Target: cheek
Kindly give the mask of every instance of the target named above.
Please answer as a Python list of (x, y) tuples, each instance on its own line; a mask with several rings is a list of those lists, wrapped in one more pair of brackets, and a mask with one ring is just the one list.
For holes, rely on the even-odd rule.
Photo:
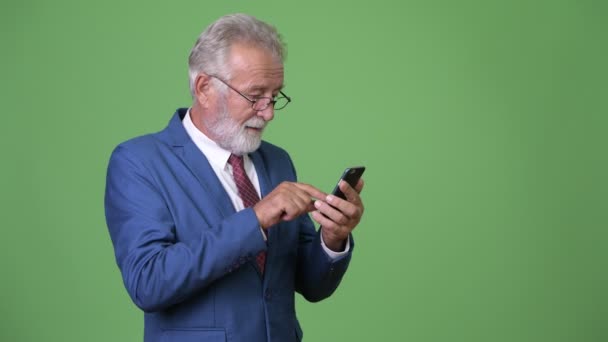
[(255, 116), (255, 111), (254, 111), (250, 108), (245, 108), (239, 107), (241, 108), (235, 108), (234, 110), (230, 111), (229, 112), (232, 119), (242, 126), (243, 125), (249, 120), (253, 117)]
[(256, 113), (251, 106), (251, 104), (245, 101), (241, 97), (228, 96), (225, 102), (222, 103), (218, 102), (215, 108), (218, 112), (222, 112), (228, 116), (231, 120), (237, 123), (241, 126), (245, 124), (248, 120), (255, 116)]

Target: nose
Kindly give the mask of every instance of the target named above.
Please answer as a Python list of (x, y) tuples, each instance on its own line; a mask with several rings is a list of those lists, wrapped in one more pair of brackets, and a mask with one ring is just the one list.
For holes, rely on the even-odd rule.
[(257, 111), (256, 115), (263, 118), (266, 122), (271, 121), (274, 117), (274, 108), (272, 104), (270, 104), (267, 108), (263, 110)]

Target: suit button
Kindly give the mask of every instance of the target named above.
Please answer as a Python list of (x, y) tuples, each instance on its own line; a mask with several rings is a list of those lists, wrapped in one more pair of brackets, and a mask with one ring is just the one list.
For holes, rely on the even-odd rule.
[(270, 289), (266, 289), (265, 294), (265, 298), (268, 302), (272, 297), (272, 294)]

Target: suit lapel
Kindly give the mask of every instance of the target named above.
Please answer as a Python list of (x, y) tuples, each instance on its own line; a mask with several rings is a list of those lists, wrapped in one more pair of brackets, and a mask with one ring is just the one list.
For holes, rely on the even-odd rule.
[[(267, 166), (260, 150), (259, 149), (249, 155), (255, 167), (260, 185), (261, 198), (264, 198), (274, 187), (267, 170)], [(264, 272), (272, 272), (271, 264), (274, 256), (274, 251), (278, 245), (275, 242), (280, 240), (280, 223), (267, 230), (268, 234), (267, 244), (266, 271)]]
[(182, 159), (201, 184), (204, 189), (207, 196), (212, 198), (212, 201), (223, 218), (235, 213), (234, 207), (226, 191), (217, 177), (207, 159), (194, 143), (190, 143), (183, 147), (183, 157)]
[(249, 155), (254, 165), (257, 174), (260, 187), (261, 198), (265, 197), (271, 190), (271, 184), (267, 170), (263, 159), (260, 153), (259, 149), (249, 154)]
[(229, 197), (205, 156), (198, 148), (190, 138), (184, 128), (181, 120), (185, 116), (187, 109), (179, 109), (175, 114), (165, 132), (168, 136), (175, 153), (184, 163), (199, 182), (204, 189), (204, 194), (200, 195), (212, 198), (212, 202), (216, 208), (220, 217), (226, 217), (235, 213), (235, 209)]

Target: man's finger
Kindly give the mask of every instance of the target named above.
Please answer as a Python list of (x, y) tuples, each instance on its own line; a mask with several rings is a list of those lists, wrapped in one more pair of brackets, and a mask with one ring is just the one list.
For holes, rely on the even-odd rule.
[(310, 197), (318, 199), (324, 199), (327, 195), (326, 193), (320, 190), (309, 184), (303, 183), (292, 183), (300, 189), (306, 192)]
[(355, 187), (355, 191), (360, 194), (364, 186), (364, 182), (363, 178), (360, 178), (358, 182)]
[(349, 214), (339, 210), (325, 202), (320, 200), (315, 201), (315, 206), (321, 213), (334, 222), (340, 225), (345, 225), (348, 221), (348, 217), (344, 214), (348, 215)]
[(341, 181), (339, 185), (340, 189), (344, 194), (346, 198), (347, 201), (353, 204), (357, 205), (362, 202), (361, 201), (358, 192), (350, 186), (347, 182), (343, 181)]

